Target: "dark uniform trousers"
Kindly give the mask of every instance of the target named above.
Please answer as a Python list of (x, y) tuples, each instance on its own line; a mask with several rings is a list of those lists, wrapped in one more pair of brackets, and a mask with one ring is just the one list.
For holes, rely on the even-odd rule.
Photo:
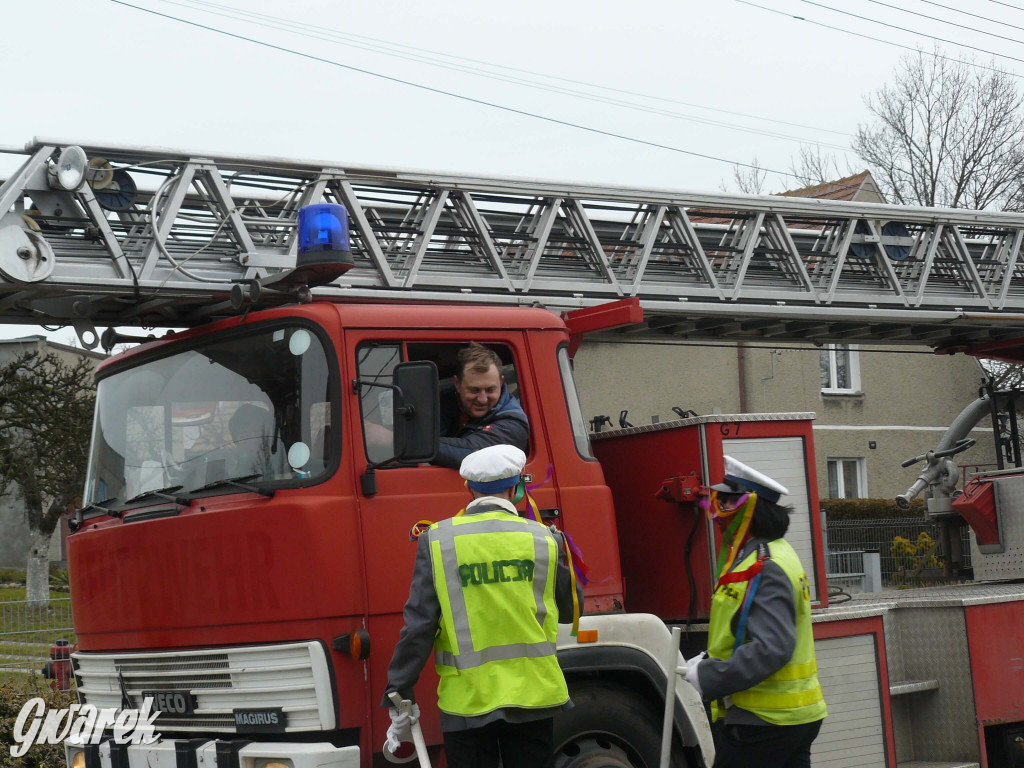
[(521, 723), (510, 723), (503, 720), (495, 721), (478, 728), (461, 731), (449, 731), (444, 733), (445, 752), (449, 768), (498, 768), (499, 764), (504, 768), (553, 768), (553, 717)]
[(715, 768), (798, 768), (811, 768), (810, 754), (811, 744), (817, 736), (822, 724), (820, 720), (806, 724), (781, 726), (775, 725), (726, 725), (720, 721), (713, 726), (713, 732), (716, 750)]

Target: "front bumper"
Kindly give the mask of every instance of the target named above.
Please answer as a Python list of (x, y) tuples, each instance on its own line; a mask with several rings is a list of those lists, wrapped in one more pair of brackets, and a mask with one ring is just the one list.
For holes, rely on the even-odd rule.
[(176, 739), (160, 739), (153, 744), (119, 745), (110, 740), (97, 745), (76, 745), (70, 739), (64, 743), (67, 763), (70, 768), (263, 768), (271, 764), (283, 765), (292, 768), (360, 768), (360, 750), (356, 746), (336, 747), (328, 743), (251, 742), (243, 740)]

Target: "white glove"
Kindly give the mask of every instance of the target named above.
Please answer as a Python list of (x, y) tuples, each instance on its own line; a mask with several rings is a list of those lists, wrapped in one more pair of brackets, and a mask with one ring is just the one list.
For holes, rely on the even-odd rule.
[(692, 685), (699, 695), (702, 695), (702, 692), (699, 680), (698, 671), (699, 666), (702, 660), (706, 657), (706, 653), (702, 651), (701, 653), (686, 661), (686, 665), (687, 669), (685, 678), (687, 682)]
[(418, 705), (413, 703), (408, 711), (402, 711), (394, 707), (389, 708), (389, 712), (392, 722), (387, 731), (387, 747), (390, 752), (394, 753), (399, 747), (402, 742), (412, 742), (412, 725), (420, 718), (420, 711)]

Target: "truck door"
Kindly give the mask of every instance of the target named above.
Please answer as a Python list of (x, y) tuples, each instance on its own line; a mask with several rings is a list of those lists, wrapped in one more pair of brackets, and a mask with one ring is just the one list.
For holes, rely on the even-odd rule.
[[(393, 451), (391, 440), (391, 389), (368, 384), (390, 384), (394, 367), (401, 362), (430, 359), (438, 368), (441, 401), (454, 404), (453, 377), (457, 369), (457, 354), (471, 339), (495, 351), (501, 360), (505, 386), (518, 399), (532, 425), (540, 425), (541, 412), (532, 387), (520, 386), (533, 375), (522, 331), (432, 331), (428, 338), (412, 339), (409, 330), (379, 331), (352, 329), (346, 331), (346, 352), (352, 369), (362, 384), (347, 389), (350, 434), (361, 523), (367, 585), (368, 629), (373, 645), (370, 661), (372, 695), (379, 701), (387, 681), (387, 666), (402, 623), (402, 609), (408, 596), (416, 545), (410, 533), (416, 524), (433, 522), (456, 515), (471, 499), (457, 470), (441, 466), (384, 464), (371, 472), (376, 491), (364, 480), (368, 464), (386, 460)], [(544, 483), (551, 461), (543, 430), (532, 427), (525, 471), (538, 483)], [(533, 492), (538, 505), (545, 509), (558, 507), (555, 488), (550, 482)], [(437, 681), (429, 661), (419, 687), (426, 702), (433, 699)], [(424, 709), (423, 723), (429, 738), (431, 733), (441, 738), (435, 712)], [(381, 722), (386, 729), (386, 713)]]

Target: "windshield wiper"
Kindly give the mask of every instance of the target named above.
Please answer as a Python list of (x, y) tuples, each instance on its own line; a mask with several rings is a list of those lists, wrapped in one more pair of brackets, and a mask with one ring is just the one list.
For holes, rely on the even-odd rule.
[(117, 501), (117, 497), (112, 497), (100, 501), (91, 503), (75, 511), (73, 516), (68, 522), (69, 530), (73, 532), (77, 531), (84, 522), (86, 514), (93, 512), (112, 517), (119, 518), (124, 517), (121, 511), (111, 509), (105, 506), (106, 505)]
[(235, 487), (264, 496), (271, 498), (276, 494), (274, 490), (254, 485), (247, 482), (256, 478), (261, 477), (261, 473), (253, 473), (210, 482), (190, 492), (195, 493), (223, 487)]
[(194, 500), (190, 498), (182, 496), (174, 496), (173, 493), (181, 489), (182, 485), (174, 485), (159, 489), (146, 490), (127, 500), (124, 505), (131, 504), (151, 496), (164, 499), (186, 507), (191, 505)]

